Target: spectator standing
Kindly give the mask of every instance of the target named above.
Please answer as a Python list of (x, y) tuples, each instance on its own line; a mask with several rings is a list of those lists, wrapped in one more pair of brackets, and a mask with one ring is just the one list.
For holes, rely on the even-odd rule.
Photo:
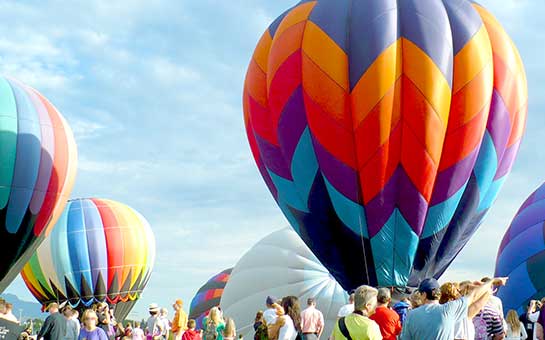
[(173, 309), (175, 310), (175, 314), (172, 323), (171, 330), (174, 336), (174, 340), (181, 340), (184, 332), (187, 329), (188, 317), (186, 313), (183, 309), (183, 302), (181, 299), (177, 299), (173, 305)]
[(95, 311), (88, 309), (83, 314), (83, 327), (80, 332), (78, 339), (81, 340), (107, 340), (108, 338), (104, 330), (97, 326), (98, 321), (98, 317)]
[(271, 325), (275, 323), (277, 318), (277, 312), (275, 308), (273, 306), (276, 302), (276, 298), (272, 296), (268, 296), (266, 299), (265, 303), (267, 308), (263, 313), (263, 317), (267, 325)]
[(340, 308), (337, 316), (339, 317), (337, 318), (345, 317), (353, 312), (354, 312), (354, 293), (351, 293), (349, 296), (349, 303), (345, 305), (344, 305)]
[(63, 339), (66, 333), (66, 320), (64, 316), (59, 313), (59, 307), (57, 303), (52, 303), (48, 305), (47, 310), (50, 315), (46, 319), (37, 336), (37, 339), (44, 338), (44, 340), (56, 340)]
[(479, 286), (468, 295), (442, 305), (438, 304), (441, 293), (439, 284), (435, 278), (428, 278), (421, 282), (418, 289), (418, 293), (423, 304), (419, 307), (409, 312), (401, 333), (401, 340), (450, 340), (454, 339), (454, 334), (455, 324), (470, 315), (470, 306), (480, 309), (485, 302), (484, 298), (490, 293), (492, 285), (505, 285), (507, 278), (501, 278), (495, 279)]
[(74, 340), (78, 339), (79, 334), (80, 330), (80, 326), (78, 321), (73, 319), (74, 311), (70, 306), (65, 306), (63, 309), (63, 314), (66, 320), (66, 331), (64, 339), (69, 340)]
[(342, 317), (337, 321), (333, 331), (332, 338), (334, 340), (344, 340), (350, 338), (356, 340), (381, 340), (382, 338), (379, 326), (372, 320), (368, 317), (375, 311), (377, 303), (377, 295), (378, 291), (372, 287), (364, 285), (357, 288), (354, 294), (354, 312), (344, 317)]
[(379, 326), (382, 336), (384, 340), (396, 340), (397, 336), (401, 333), (401, 324), (399, 315), (396, 312), (389, 308), (389, 305), (391, 301), (391, 294), (389, 288), (379, 288), (377, 296), (377, 306), (374, 314), (370, 315), (370, 319), (374, 320)]
[(526, 340), (528, 337), (528, 335), (523, 324), (519, 319), (517, 314), (515, 310), (509, 310), (507, 314), (506, 321), (507, 327), (505, 340)]
[(201, 336), (200, 332), (196, 331), (196, 322), (194, 319), (190, 319), (187, 325), (187, 329), (182, 336), (182, 340), (201, 340)]
[(307, 298), (307, 308), (301, 312), (301, 322), (302, 340), (315, 340), (319, 339), (323, 331), (324, 327), (324, 318), (322, 312), (316, 309), (316, 300), (313, 298)]

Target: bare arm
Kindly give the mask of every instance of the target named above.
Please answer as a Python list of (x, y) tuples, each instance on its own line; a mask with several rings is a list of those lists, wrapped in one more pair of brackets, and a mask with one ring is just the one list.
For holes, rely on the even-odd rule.
[(483, 295), (477, 300), (475, 301), (471, 304), (470, 305), (468, 309), (468, 317), (471, 318), (475, 317), (482, 309), (486, 304), (488, 301), (490, 297), (490, 291), (489, 291)]
[(505, 285), (507, 281), (507, 278), (494, 278), (494, 279), (481, 285), (476, 287), (467, 297), (469, 305), (474, 304), (473, 303), (481, 298), (485, 294), (490, 292), (492, 287), (495, 286)]

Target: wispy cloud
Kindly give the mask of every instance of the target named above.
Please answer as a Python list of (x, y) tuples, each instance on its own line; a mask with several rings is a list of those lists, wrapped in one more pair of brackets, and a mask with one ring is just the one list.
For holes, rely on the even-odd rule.
[[(158, 254), (156, 272), (137, 308), (144, 312), (146, 304), (156, 302), (166, 306), (179, 296), (188, 301), (203, 282), (217, 272), (233, 265), (243, 252), (268, 233), (287, 224), (255, 168), (246, 139), (242, 119), (241, 94), (246, 68), (259, 37), (273, 19), (297, 1), (213, 1), (93, 1), (68, 3), (57, 0), (40, 2), (0, 2), (0, 71), (20, 79), (44, 93), (67, 118), (73, 129), (78, 143), (80, 160), (78, 177), (73, 196), (99, 196), (118, 200), (130, 205), (147, 217), (157, 234)], [(542, 179), (540, 164), (545, 163), (545, 149), (541, 147), (545, 116), (538, 113), (545, 109), (545, 100), (539, 94), (545, 90), (541, 54), (535, 47), (545, 45), (541, 14), (543, 7), (538, 1), (498, 1), (484, 0), (483, 4), (501, 20), (518, 45), (527, 67), (531, 89), (529, 128), (515, 169), (485, 223), (448, 271), (446, 277), (454, 277), (465, 271), (478, 276), (492, 271), (496, 251), (502, 235), (518, 206)], [(11, 289), (20, 292), (25, 290), (18, 281)]]

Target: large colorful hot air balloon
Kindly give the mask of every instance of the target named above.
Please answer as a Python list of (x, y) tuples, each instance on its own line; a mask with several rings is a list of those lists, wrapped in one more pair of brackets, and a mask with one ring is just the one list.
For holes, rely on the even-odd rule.
[(346, 290), (364, 283), (382, 286), (416, 285), (422, 278), (441, 275), (477, 229), (497, 195), (514, 161), (524, 129), (527, 107), (527, 86), (523, 65), (515, 46), (496, 19), (481, 6), (466, 0), (304, 0), (273, 21), (261, 38), (248, 68), (243, 95), (244, 117), (249, 143), (259, 170), (274, 198), (294, 229)]
[(508, 284), (498, 290), (498, 295), (502, 300), (506, 312), (510, 309), (514, 309), (521, 313), (526, 310), (527, 303), (533, 299), (541, 300), (545, 295), (545, 182), (527, 198), (515, 216), (502, 241), (497, 254), (495, 276), (509, 276)]
[(0, 258), (0, 293), (4, 290), (17, 275), (49, 231), (47, 226), (54, 224), (63, 210), (74, 183), (77, 165), (77, 150), (72, 132), (66, 121), (53, 105), (39, 92), (13, 79), (0, 77), (0, 229), (0, 247), (2, 251)]
[(219, 306), (222, 294), (225, 286), (229, 279), (232, 269), (231, 267), (215, 275), (206, 282), (196, 293), (191, 302), (189, 316), (190, 319), (195, 319), (199, 330), (202, 326), (202, 321), (212, 307)]
[[(25, 266), (21, 274), (28, 288), (38, 301), (45, 305), (51, 302), (67, 302), (74, 307), (87, 307), (98, 301), (105, 301), (111, 304), (133, 301), (139, 298), (151, 275), (155, 259), (155, 240), (154, 235), (146, 219), (137, 212), (124, 204), (109, 200), (90, 198), (69, 201), (62, 215), (50, 234)], [(122, 319), (127, 315), (115, 315)]]
[(233, 269), (231, 275), (223, 292), (220, 305), (226, 316), (233, 318), (237, 322), (238, 332), (244, 335), (253, 333), (253, 324), (256, 311), (265, 309), (265, 301), (268, 296), (273, 296), (279, 299), (285, 296), (293, 295), (298, 297), (302, 308), (306, 306), (307, 298), (312, 297), (316, 299), (318, 309), (323, 313), (325, 322), (324, 335), (325, 339), (329, 336), (337, 319), (337, 314), (341, 306), (347, 303), (348, 295), (295, 232), (286, 228), (272, 233), (261, 240), (242, 256)]

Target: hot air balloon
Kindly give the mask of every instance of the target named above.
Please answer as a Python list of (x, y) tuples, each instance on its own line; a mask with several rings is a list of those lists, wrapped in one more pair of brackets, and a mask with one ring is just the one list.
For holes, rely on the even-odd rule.
[(526, 199), (515, 216), (504, 236), (498, 251), (496, 262), (495, 276), (509, 276), (507, 285), (499, 288), (497, 295), (501, 298), (504, 306), (504, 311), (514, 309), (521, 313), (526, 310), (527, 303), (533, 299), (539, 300), (545, 296), (545, 216), (545, 182)]
[(306, 0), (289, 9), (271, 24), (258, 43), (247, 71), (243, 97), (245, 126), (252, 153), (263, 179), (290, 224), (344, 288), (348, 290), (363, 284), (401, 287), (418, 284), (421, 279), (442, 274), (479, 226), (496, 197), (514, 161), (524, 129), (527, 109), (527, 86), (523, 65), (516, 48), (496, 19), (481, 6), (466, 0), (315, 0)]
[[(65, 302), (76, 308), (90, 307), (93, 303), (106, 301), (110, 304), (128, 303), (139, 298), (151, 275), (155, 259), (155, 240), (154, 235), (146, 219), (136, 211), (121, 203), (104, 199), (90, 198), (70, 200), (63, 213), (49, 236), (36, 251), (21, 273), (25, 284), (38, 301), (45, 306), (51, 302)], [(116, 309), (116, 317), (122, 321), (130, 311), (124, 308), (121, 316)]]
[(204, 317), (208, 315), (209, 310), (214, 307), (219, 305), (224, 288), (229, 279), (232, 269), (231, 267), (215, 275), (206, 282), (196, 293), (191, 302), (189, 315), (189, 319), (196, 319), (197, 328), (201, 328)]
[(225, 316), (233, 318), (237, 323), (238, 333), (245, 334), (253, 334), (253, 324), (256, 311), (265, 309), (265, 301), (268, 296), (273, 296), (280, 299), (285, 296), (293, 295), (298, 297), (302, 308), (306, 307), (306, 302), (309, 297), (316, 298), (317, 308), (324, 314), (325, 326), (323, 334), (329, 336), (337, 319), (337, 314), (340, 308), (347, 303), (348, 295), (295, 232), (286, 228), (272, 233), (261, 240), (242, 256), (233, 269), (223, 292), (220, 304)]
[(50, 102), (39, 92), (13, 79), (0, 77), (0, 150), (0, 244), (2, 251), (0, 263), (0, 293), (4, 290), (17, 275), (49, 231), (47, 226), (55, 223), (63, 210), (74, 183), (77, 164), (77, 151), (72, 131), (64, 118)]

